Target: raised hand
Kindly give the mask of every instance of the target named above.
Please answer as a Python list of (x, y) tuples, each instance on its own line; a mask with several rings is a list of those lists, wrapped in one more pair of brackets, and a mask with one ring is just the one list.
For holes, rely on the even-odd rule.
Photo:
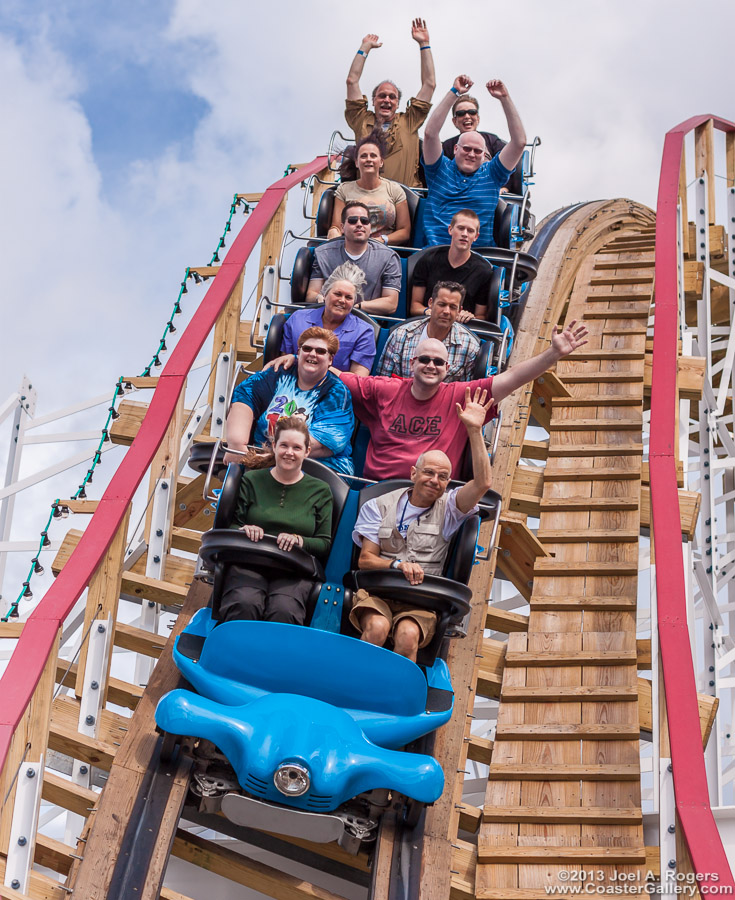
[(504, 83), (498, 79), (492, 79), (487, 82), (486, 87), (492, 97), (499, 100), (505, 99), (509, 97), (509, 93)]
[(429, 33), (424, 19), (417, 18), (412, 21), (412, 38), (420, 44), (426, 44), (430, 43)]
[(460, 95), (467, 93), (473, 85), (473, 81), (468, 76), (463, 74), (456, 77), (453, 85), (454, 87)]
[(465, 391), (465, 404), (463, 409), (460, 403), (456, 404), (457, 415), (463, 423), (467, 429), (476, 428), (481, 428), (484, 424), (487, 413), (493, 404), (493, 400), (492, 396), (488, 399), (488, 392), (484, 389), (476, 388), (473, 397), (468, 386)]
[(553, 331), (551, 345), (559, 359), (560, 358), (567, 356), (587, 342), (588, 328), (583, 324), (577, 324), (577, 320), (572, 320), (561, 332), (555, 324)]
[(369, 50), (380, 48), (382, 45), (377, 34), (369, 33), (362, 39), (361, 48), (364, 51), (371, 51)]

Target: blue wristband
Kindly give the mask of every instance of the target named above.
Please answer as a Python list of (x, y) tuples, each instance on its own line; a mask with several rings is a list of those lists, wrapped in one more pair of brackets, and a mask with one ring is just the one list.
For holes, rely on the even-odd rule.
[(456, 95), (459, 95), (459, 91), (456, 87), (452, 86), (450, 89), (450, 91)]
[(363, 51), (360, 49), (358, 49), (357, 54), (357, 55), (361, 55), (365, 57), (368, 55)]
[(427, 50), (431, 48), (431, 45), (427, 45), (420, 47), (421, 52), (422, 51)]

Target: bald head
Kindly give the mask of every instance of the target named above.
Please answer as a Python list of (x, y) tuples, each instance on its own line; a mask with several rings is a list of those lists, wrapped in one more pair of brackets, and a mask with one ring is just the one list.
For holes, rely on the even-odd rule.
[(469, 131), (461, 134), (456, 144), (454, 153), (456, 164), (460, 171), (466, 174), (474, 173), (482, 164), (485, 160), (486, 147), (484, 139), (477, 131)]
[(441, 357), (445, 362), (448, 358), (448, 353), (444, 344), (437, 339), (427, 338), (420, 342), (417, 347), (415, 353), (415, 358), (424, 355), (430, 355), (436, 357)]
[(443, 451), (437, 450), (431, 450), (423, 453), (419, 456), (415, 464), (415, 469), (422, 469), (428, 467), (436, 467), (442, 469), (448, 468), (449, 473), (451, 474), (451, 462), (449, 458)]

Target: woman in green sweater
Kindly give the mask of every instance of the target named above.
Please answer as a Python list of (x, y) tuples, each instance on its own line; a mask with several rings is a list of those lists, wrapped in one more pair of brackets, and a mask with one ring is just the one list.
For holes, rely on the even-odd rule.
[[(280, 418), (275, 426), (273, 446), (274, 464), (272, 468), (247, 471), (243, 476), (233, 527), (242, 531), (253, 541), (260, 541), (266, 533), (277, 536), (277, 545), (281, 550), (290, 551), (295, 545), (322, 559), (326, 558), (331, 544), (332, 493), (325, 483), (302, 471), (302, 464), (309, 451), (310, 437), (305, 420), (298, 416)], [(232, 565), (228, 571), (221, 600), (219, 622), (241, 619), (260, 619), (299, 625), (304, 623), (307, 598), (313, 584), (309, 580), (271, 570), (261, 572), (248, 568), (245, 560), (242, 565)]]

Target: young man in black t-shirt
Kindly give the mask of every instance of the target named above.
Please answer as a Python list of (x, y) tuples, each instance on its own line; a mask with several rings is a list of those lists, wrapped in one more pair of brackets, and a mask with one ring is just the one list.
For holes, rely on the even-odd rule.
[(454, 281), (464, 286), (466, 293), (458, 321), (463, 322), (473, 318), (486, 319), (493, 267), (485, 259), (471, 252), (472, 244), (478, 239), (480, 228), (479, 218), (472, 210), (464, 209), (454, 214), (448, 229), (451, 240), (450, 246), (438, 246), (423, 254), (417, 262), (413, 272), (410, 306), (410, 315), (421, 315), (426, 311), (435, 283), (442, 281)]

